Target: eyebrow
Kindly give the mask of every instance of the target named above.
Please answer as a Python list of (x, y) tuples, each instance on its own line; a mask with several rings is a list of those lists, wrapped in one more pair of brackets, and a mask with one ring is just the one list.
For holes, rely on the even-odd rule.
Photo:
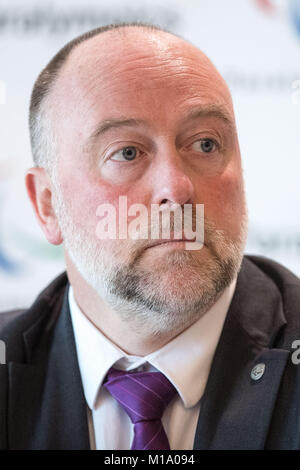
[(128, 118), (112, 118), (101, 121), (93, 133), (88, 137), (87, 142), (85, 146), (88, 146), (94, 143), (96, 139), (103, 135), (110, 130), (114, 128), (131, 127), (137, 127), (148, 124), (145, 120), (140, 119)]
[(224, 106), (213, 104), (194, 108), (190, 111), (184, 116), (183, 121), (195, 120), (199, 118), (211, 117), (215, 117), (221, 120), (226, 124), (233, 129), (235, 128), (234, 121), (233, 119)]
[[(192, 120), (196, 120), (200, 118), (211, 117), (215, 117), (221, 120), (228, 126), (233, 130), (235, 129), (234, 122), (231, 116), (223, 106), (213, 104), (194, 108), (190, 111), (182, 118), (182, 123), (187, 122)], [(86, 143), (83, 147), (88, 147), (94, 143), (96, 139), (103, 135), (107, 132), (114, 128), (131, 127), (136, 127), (147, 126), (147, 121), (142, 119), (128, 118), (112, 118), (101, 121), (100, 123), (92, 134), (88, 138)]]

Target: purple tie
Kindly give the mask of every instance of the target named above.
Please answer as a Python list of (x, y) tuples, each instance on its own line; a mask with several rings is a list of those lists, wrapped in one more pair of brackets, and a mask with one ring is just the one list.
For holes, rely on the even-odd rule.
[(170, 450), (168, 439), (163, 427), (161, 420), (164, 411), (167, 406), (176, 393), (176, 389), (162, 372), (129, 372), (110, 368), (103, 385), (119, 403), (127, 413), (134, 425), (134, 437), (131, 450)]

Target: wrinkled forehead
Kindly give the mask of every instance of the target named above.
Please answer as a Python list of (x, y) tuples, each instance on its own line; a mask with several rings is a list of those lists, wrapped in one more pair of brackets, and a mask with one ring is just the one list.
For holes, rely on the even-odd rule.
[[(106, 32), (83, 42), (73, 50), (60, 72), (55, 84), (53, 92), (55, 96), (56, 109), (63, 116), (73, 114), (76, 109), (80, 118), (91, 117), (94, 111), (98, 113), (102, 102), (104, 111), (108, 111), (110, 104), (115, 107), (127, 105), (128, 91), (135, 92), (137, 97), (143, 95), (143, 107), (148, 98), (149, 106), (161, 105), (161, 98), (167, 90), (171, 98), (173, 93), (174, 107), (187, 98), (201, 97), (211, 104), (221, 104), (226, 107), (229, 114), (233, 115), (232, 105), (230, 93), (225, 82), (209, 59), (199, 49), (174, 35), (160, 31), (144, 30), (137, 28), (119, 28), (121, 29)], [(130, 113), (130, 103), (128, 99), (128, 112)], [(134, 103), (135, 111), (138, 103)]]

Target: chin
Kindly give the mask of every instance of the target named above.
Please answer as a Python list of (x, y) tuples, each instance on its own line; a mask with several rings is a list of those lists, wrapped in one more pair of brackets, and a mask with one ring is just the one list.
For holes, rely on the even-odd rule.
[(174, 269), (185, 269), (185, 268), (198, 266), (198, 268), (204, 263), (208, 255), (206, 247), (204, 245), (201, 250), (193, 250), (179, 249), (171, 247), (156, 247), (145, 250), (140, 260), (140, 266), (147, 266), (153, 268), (156, 272), (160, 270), (164, 272), (168, 270), (172, 271), (172, 276), (174, 273)]

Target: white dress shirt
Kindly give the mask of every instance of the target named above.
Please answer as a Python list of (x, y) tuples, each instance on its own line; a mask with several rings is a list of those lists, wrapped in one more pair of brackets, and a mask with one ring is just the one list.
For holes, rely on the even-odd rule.
[(98, 329), (94, 326), (82, 312), (76, 302), (72, 285), (69, 290), (69, 303), (75, 339), (78, 360), (87, 407), (91, 449), (116, 450), (129, 450), (133, 439), (133, 425), (125, 411), (102, 385), (104, 379), (111, 366), (124, 370), (130, 370), (138, 368), (138, 371), (160, 371), (172, 382), (178, 393), (166, 408), (162, 418), (162, 422), (170, 444), (170, 449), (177, 450), (192, 450), (200, 408), (200, 400), (204, 391), (215, 351), (235, 288), (235, 279), (210, 310), (191, 326), (160, 349), (146, 356), (142, 357), (129, 355), (112, 342)]

